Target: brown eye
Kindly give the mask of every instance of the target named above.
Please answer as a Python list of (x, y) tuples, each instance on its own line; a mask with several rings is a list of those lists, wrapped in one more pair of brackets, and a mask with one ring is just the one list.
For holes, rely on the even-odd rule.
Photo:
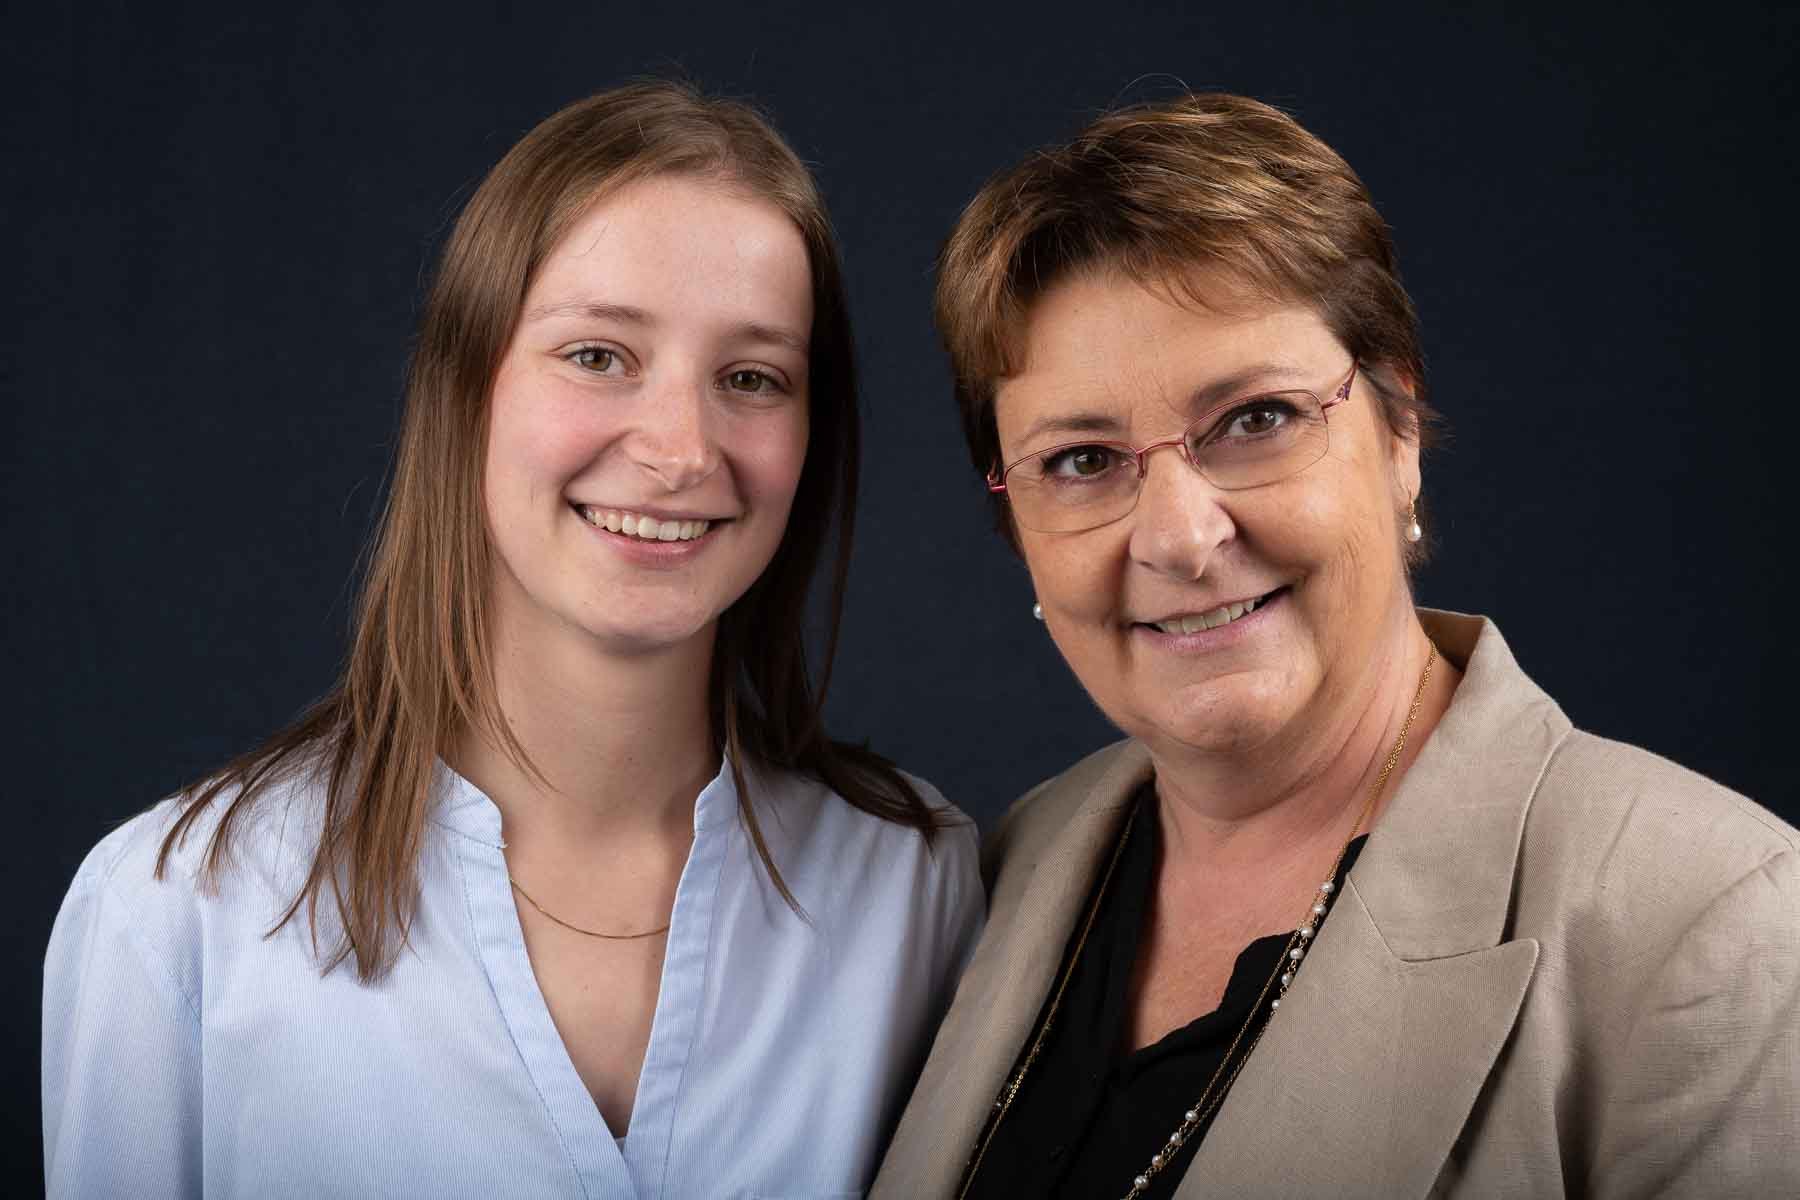
[(1236, 411), (1225, 421), (1220, 429), (1220, 437), (1225, 440), (1241, 438), (1253, 438), (1271, 434), (1282, 428), (1292, 414), (1284, 405), (1262, 404), (1247, 406)]
[(587, 370), (603, 374), (609, 372), (619, 359), (615, 351), (602, 347), (583, 347), (570, 354), (570, 359), (577, 365)]
[(1041, 463), (1042, 474), (1046, 477), (1068, 479), (1085, 479), (1104, 474), (1118, 465), (1122, 456), (1115, 450), (1104, 445), (1085, 445), (1066, 448), (1048, 456)]
[(748, 393), (759, 393), (774, 390), (774, 382), (768, 375), (756, 370), (745, 369), (732, 372), (728, 377), (728, 382), (732, 390)]
[(1282, 413), (1270, 408), (1253, 409), (1243, 414), (1238, 423), (1239, 431), (1247, 435), (1252, 435), (1269, 432), (1278, 427), (1282, 419)]

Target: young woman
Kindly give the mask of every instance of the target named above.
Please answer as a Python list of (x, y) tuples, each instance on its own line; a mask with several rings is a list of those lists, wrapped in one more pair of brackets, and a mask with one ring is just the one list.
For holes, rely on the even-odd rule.
[(648, 83), (590, 97), (539, 125), (492, 170), (458, 222), (430, 297), (411, 376), (397, 467), (342, 681), (290, 730), (108, 836), (83, 864), (59, 916), (46, 961), (43, 1082), (48, 1190), (54, 1195), (837, 1196), (864, 1188), (982, 916), (973, 829), (933, 792), (869, 753), (828, 741), (805, 660), (802, 615), (817, 559), (832, 542), (831, 641), (844, 591), (859, 452), (851, 346), (837, 254), (813, 180), (788, 147), (751, 109)]

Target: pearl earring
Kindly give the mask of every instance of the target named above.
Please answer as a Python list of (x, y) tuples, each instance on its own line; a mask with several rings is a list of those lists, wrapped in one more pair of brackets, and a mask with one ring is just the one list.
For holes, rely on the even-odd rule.
[(1416, 502), (1409, 499), (1408, 514), (1409, 523), (1405, 535), (1409, 542), (1416, 543), (1422, 539), (1423, 531), (1416, 512)]
[(1044, 615), (1041, 603), (1034, 602), (1031, 609), (1032, 615), (1036, 620), (1043, 621)]

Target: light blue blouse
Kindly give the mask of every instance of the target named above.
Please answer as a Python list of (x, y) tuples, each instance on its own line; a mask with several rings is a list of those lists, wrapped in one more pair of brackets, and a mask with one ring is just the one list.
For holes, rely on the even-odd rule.
[(195, 829), (161, 884), (150, 877), (156, 851), (174, 813), (168, 801), (102, 840), (80, 869), (55, 924), (45, 966), (43, 1086), (47, 1186), (50, 1196), (790, 1197), (862, 1196), (983, 919), (975, 829), (967, 822), (944, 830), (930, 849), (918, 833), (858, 811), (818, 783), (786, 775), (750, 782), (766, 842), (807, 918), (797, 916), (772, 888), (740, 822), (730, 770), (723, 770), (696, 800), (694, 843), (678, 885), (653, 1026), (627, 1137), (616, 1143), (565, 1052), (529, 963), (502, 851), (500, 811), (470, 783), (443, 768), (421, 857), (419, 912), (391, 975), (365, 986), (345, 967), (321, 978), (303, 917), (265, 936), (300, 883), (317, 838), (318, 787), (299, 780), (258, 803), (218, 896), (201, 896), (193, 884), (211, 823)]

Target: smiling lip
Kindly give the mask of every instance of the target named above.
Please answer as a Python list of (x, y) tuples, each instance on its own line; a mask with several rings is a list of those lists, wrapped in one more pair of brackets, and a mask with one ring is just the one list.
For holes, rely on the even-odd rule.
[[(730, 518), (663, 517), (638, 511), (571, 504), (572, 511), (608, 549), (633, 565), (655, 569), (671, 569), (681, 567), (712, 545), (721, 527), (730, 523)], [(646, 522), (655, 522), (654, 536), (644, 537), (641, 531)], [(627, 515), (633, 518), (629, 534), (625, 529)]]
[(1133, 629), (1156, 637), (1186, 644), (1215, 644), (1230, 636), (1242, 635), (1250, 627), (1261, 622), (1252, 620), (1254, 615), (1282, 597), (1287, 589), (1283, 587), (1261, 595), (1204, 610), (1172, 614), (1156, 621), (1133, 623)]
[(691, 542), (705, 536), (712, 527), (729, 519), (676, 514), (639, 509), (613, 508), (582, 504), (571, 504), (577, 514), (590, 525), (627, 539), (649, 543)]

